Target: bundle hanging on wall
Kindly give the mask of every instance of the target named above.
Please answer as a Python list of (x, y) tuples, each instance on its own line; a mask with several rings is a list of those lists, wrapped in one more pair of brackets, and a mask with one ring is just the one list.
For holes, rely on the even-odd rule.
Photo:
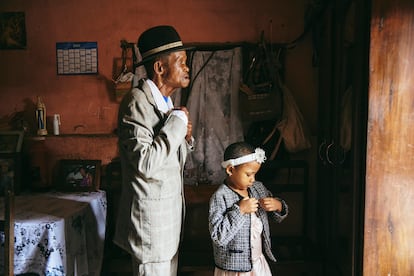
[(120, 101), (125, 94), (132, 88), (132, 84), (134, 76), (134, 66), (136, 58), (134, 48), (135, 47), (134, 43), (130, 43), (124, 40), (121, 40), (121, 45), (122, 51), (121, 60), (117, 59), (114, 60), (114, 74), (115, 76), (113, 80), (114, 84), (116, 101)]

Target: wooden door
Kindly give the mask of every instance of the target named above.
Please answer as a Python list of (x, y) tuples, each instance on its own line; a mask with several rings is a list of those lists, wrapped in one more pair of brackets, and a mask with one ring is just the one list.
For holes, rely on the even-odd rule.
[(414, 77), (413, 73), (414, 57), (414, 0), (372, 0), (372, 7), (370, 53), (368, 130), (367, 153), (366, 195), (364, 241), (364, 259), (363, 274), (368, 276), (377, 275), (414, 275), (414, 150)]

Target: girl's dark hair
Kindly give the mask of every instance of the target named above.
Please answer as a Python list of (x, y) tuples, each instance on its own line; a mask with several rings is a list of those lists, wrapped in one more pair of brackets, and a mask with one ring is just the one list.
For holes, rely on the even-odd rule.
[(256, 149), (251, 145), (243, 141), (240, 142), (236, 142), (232, 144), (229, 145), (226, 149), (224, 153), (224, 161), (237, 158), (253, 153)]

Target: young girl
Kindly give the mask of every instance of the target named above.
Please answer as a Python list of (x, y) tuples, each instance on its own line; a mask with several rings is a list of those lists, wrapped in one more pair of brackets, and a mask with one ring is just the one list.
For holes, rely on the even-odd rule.
[(227, 176), (224, 182), (211, 197), (209, 207), (209, 229), (212, 241), (216, 268), (215, 269), (214, 276), (249, 275), (263, 276), (272, 275), (270, 268), (263, 253), (272, 261), (277, 261), (271, 251), (271, 245), (268, 215), (278, 222), (282, 221), (288, 214), (288, 207), (283, 200), (273, 197), (270, 191), (260, 182), (255, 180), (255, 176), (266, 158), (264, 151), (259, 148), (254, 149), (251, 145), (244, 142), (239, 142), (229, 145), (224, 153), (224, 161), (221, 166), (226, 170)]

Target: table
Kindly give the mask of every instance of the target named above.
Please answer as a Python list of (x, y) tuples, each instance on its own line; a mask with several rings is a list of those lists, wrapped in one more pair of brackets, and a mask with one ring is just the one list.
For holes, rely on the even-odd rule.
[[(55, 192), (21, 195), (15, 197), (15, 214), (14, 233), (15, 237), (14, 252), (14, 274), (35, 273), (42, 276), (47, 275), (59, 276), (68, 275), (89, 276), (100, 275), (103, 257), (107, 208), (106, 193), (102, 191), (92, 192), (65, 193)], [(0, 201), (0, 219), (4, 219), (4, 201), (4, 197)], [(0, 253), (0, 274), (4, 269), (4, 251)], [(1, 236), (2, 243), (4, 243), (4, 232)]]

